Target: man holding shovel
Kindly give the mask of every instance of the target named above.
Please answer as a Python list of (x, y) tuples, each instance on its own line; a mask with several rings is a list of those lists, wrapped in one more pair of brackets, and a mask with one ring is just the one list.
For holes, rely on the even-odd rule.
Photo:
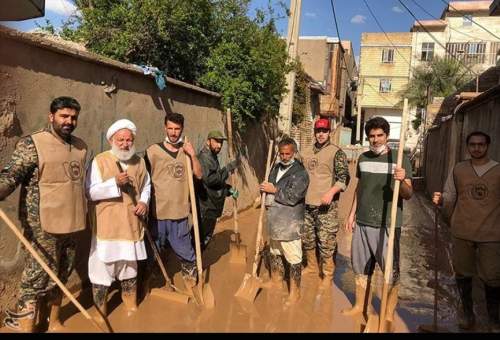
[(164, 141), (149, 146), (146, 151), (146, 164), (150, 172), (153, 186), (151, 206), (152, 224), (152, 234), (156, 237), (158, 248), (165, 247), (168, 242), (181, 262), (182, 275), (187, 288), (191, 290), (196, 284), (197, 278), (195, 256), (188, 220), (190, 209), (189, 191), (186, 164), (186, 160), (192, 163), (194, 178), (202, 180), (202, 169), (191, 143), (183, 141), (181, 137), (184, 129), (184, 116), (178, 113), (170, 113), (164, 119), (166, 136)]
[[(85, 220), (84, 172), (87, 147), (83, 141), (71, 135), (77, 125), (81, 105), (72, 97), (58, 97), (51, 102), (48, 127), (23, 138), (18, 142), (10, 160), (0, 173), (0, 201), (12, 193), (19, 184), (22, 185), (19, 210), (19, 216), (24, 230), (24, 234), (34, 248), (57, 274), (62, 282), (66, 282), (74, 266), (76, 245), (74, 238), (75, 233), (84, 229), (86, 225)], [(42, 298), (45, 297), (51, 308), (49, 329), (55, 329), (61, 326), (59, 315), (62, 298), (62, 294), (54, 282), (33, 257), (28, 256), (21, 279), (18, 299), (15, 312), (7, 311), (6, 326), (25, 332), (34, 332)]]
[(290, 287), (288, 303), (292, 304), (300, 300), (300, 288), (302, 265), (302, 250), (301, 233), (303, 229), (305, 208), (305, 198), (309, 182), (309, 177), (305, 168), (299, 161), (295, 160), (296, 144), (292, 138), (283, 138), (278, 145), (278, 150), (280, 162), (273, 167), (267, 180), (260, 185), (260, 191), (267, 193), (266, 198), (268, 235), (270, 240), (271, 283), (280, 284), (284, 281), (285, 270), (283, 256), (287, 261), (289, 269)]
[(311, 149), (301, 153), (310, 179), (310, 184), (306, 196), (305, 228), (302, 239), (307, 261), (307, 266), (304, 271), (304, 275), (311, 274), (320, 275), (316, 254), (317, 250), (320, 256), (321, 271), (323, 275), (320, 289), (325, 290), (331, 287), (333, 280), (337, 247), (337, 234), (339, 225), (338, 218), (338, 203), (339, 193), (346, 189), (349, 178), (349, 172), (346, 154), (338, 147), (330, 142), (330, 121), (325, 118), (319, 118), (314, 125), (314, 132), (315, 142)]
[(238, 194), (236, 190), (226, 183), (229, 176), (237, 167), (238, 160), (231, 160), (225, 167), (221, 168), (219, 163), (218, 156), (222, 148), (224, 140), (228, 139), (219, 131), (216, 130), (209, 132), (205, 146), (198, 155), (199, 162), (202, 168), (203, 176), (201, 181), (197, 182), (197, 196), (199, 207), (201, 234), (202, 250), (206, 248), (213, 235), (217, 219), (222, 213), (226, 197), (231, 195), (236, 198)]
[(94, 303), (103, 316), (107, 317), (107, 296), (109, 288), (115, 279), (120, 280), (122, 291), (122, 299), (128, 312), (134, 312), (137, 308), (137, 261), (147, 259), (145, 244), (143, 239), (145, 224), (143, 217), (147, 214), (151, 188), (150, 179), (144, 160), (137, 155), (134, 144), (136, 133), (136, 125), (128, 119), (121, 119), (110, 125), (106, 135), (112, 149), (97, 155), (92, 162), (91, 169), (87, 174), (86, 187), (92, 214), (95, 214), (88, 268), (92, 288)]
[[(396, 180), (401, 181), (397, 208), (393, 263), (393, 274), (389, 281), (389, 292), (386, 313), (386, 322), (392, 323), (398, 299), (399, 283), (399, 249), (402, 220), (403, 199), (410, 199), (413, 192), (411, 181), (412, 168), (409, 160), (404, 154), (401, 168), (397, 168), (397, 150), (391, 149), (387, 145), (390, 129), (389, 123), (383, 117), (374, 117), (366, 123), (365, 129), (370, 145), (370, 150), (359, 156), (356, 176), (358, 180), (352, 207), (345, 226), (346, 230), (353, 233), (351, 248), (351, 260), (355, 278), (355, 305), (351, 308), (341, 312), (345, 315), (368, 315), (371, 302), (371, 279), (376, 263), (378, 263), (382, 271), (385, 272), (385, 260), (387, 252), (393, 190)], [(390, 328), (389, 324), (386, 329)]]
[(473, 276), (476, 271), (484, 285), (489, 326), (490, 332), (500, 332), (500, 320), (499, 316), (500, 300), (500, 229), (499, 225), (500, 215), (500, 164), (488, 157), (488, 149), (491, 142), (490, 136), (477, 130), (466, 137), (467, 150), (472, 159), (457, 163), (446, 181), (444, 192), (434, 192), (433, 197), (433, 203), (438, 205), (443, 203), (445, 212), (449, 216), (451, 212), (452, 256), (453, 268), (462, 306), (462, 313), (460, 313), (459, 327), (467, 330), (473, 328), (475, 324), (475, 320), (473, 308), (472, 283)]

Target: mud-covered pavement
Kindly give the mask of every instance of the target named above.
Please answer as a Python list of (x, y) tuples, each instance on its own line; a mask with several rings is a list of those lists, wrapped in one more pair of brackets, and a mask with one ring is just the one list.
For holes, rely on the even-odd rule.
[[(350, 266), (350, 235), (341, 228), (338, 235), (339, 245), (333, 290), (320, 294), (318, 290), (318, 279), (310, 277), (302, 277), (302, 297), (296, 305), (286, 306), (287, 289), (262, 289), (253, 303), (244, 302), (234, 296), (246, 272), (251, 272), (254, 246), (259, 210), (251, 209), (239, 214), (239, 224), (243, 242), (248, 248), (246, 266), (229, 263), (229, 246), (233, 223), (231, 219), (226, 219), (217, 225), (215, 236), (204, 255), (204, 267), (210, 266), (209, 282), (214, 292), (216, 304), (214, 309), (207, 309), (192, 302), (186, 305), (149, 295), (140, 297), (138, 312), (129, 316), (125, 311), (117, 288), (113, 289), (108, 298), (109, 320), (114, 332), (359, 332), (361, 328), (359, 321), (340, 315), (341, 309), (350, 306), (354, 299), (353, 275)], [(402, 284), (395, 326), (395, 332), (417, 332), (419, 324), (432, 324), (434, 296), (434, 209), (420, 192), (404, 205), (404, 227), (401, 239), (401, 276)], [(458, 302), (451, 269), (449, 237), (445, 224), (440, 223), (438, 253), (439, 284), (438, 285), (438, 325), (456, 333), (456, 306)], [(97, 331), (66, 298), (62, 310), (62, 318), (68, 332), (92, 332)], [(167, 258), (167, 271), (179, 288), (184, 288), (180, 273), (180, 266), (171, 252)], [(343, 195), (340, 205), (340, 217), (345, 219), (352, 201), (352, 191), (355, 183), (351, 183), (350, 190)], [(79, 299), (92, 315), (96, 312), (92, 306), (90, 290), (81, 292)], [(479, 331), (485, 330), (484, 302), (475, 306), (479, 316)], [(382, 284), (382, 274), (377, 270), (374, 281), (380, 294)], [(263, 261), (259, 272), (264, 281), (268, 279), (268, 272)], [(380, 304), (379, 297), (374, 297), (374, 304), (377, 312)], [(476, 288), (475, 297), (479, 302), (484, 299)], [(157, 279), (154, 284), (161, 287), (163, 279)], [(3, 328), (0, 332), (9, 331)]]

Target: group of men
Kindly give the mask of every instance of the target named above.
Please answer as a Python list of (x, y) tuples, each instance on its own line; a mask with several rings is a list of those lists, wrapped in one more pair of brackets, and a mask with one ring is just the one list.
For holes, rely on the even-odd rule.
[[(210, 132), (203, 150), (197, 155), (192, 145), (183, 139), (184, 117), (176, 112), (168, 115), (164, 119), (165, 140), (147, 147), (144, 158), (137, 156), (135, 145), (137, 129), (131, 120), (121, 119), (111, 125), (106, 134), (110, 149), (95, 156), (90, 165), (86, 167), (87, 147), (84, 141), (72, 135), (78, 120), (81, 105), (72, 97), (58, 97), (51, 104), (47, 128), (20, 139), (10, 160), (0, 173), (0, 201), (12, 193), (18, 185), (22, 185), (19, 214), (25, 236), (63, 282), (67, 281), (75, 262), (76, 235), (91, 221), (92, 233), (88, 269), (95, 305), (103, 317), (107, 315), (106, 302), (109, 288), (116, 279), (120, 281), (124, 306), (132, 313), (137, 307), (137, 281), (138, 261), (148, 259), (148, 248), (144, 241), (144, 232), (150, 229), (158, 247), (163, 248), (168, 244), (180, 261), (182, 276), (188, 290), (197, 283), (195, 252), (188, 218), (190, 211), (187, 162), (191, 163), (197, 193), (203, 250), (208, 245), (227, 196), (239, 194), (225, 182), (238, 165), (238, 160), (230, 160), (224, 168), (220, 166), (218, 158), (225, 136), (219, 131)], [(278, 144), (278, 160), (259, 189), (267, 194), (266, 202), (270, 255), (271, 279), (267, 286), (282, 285), (288, 266), (290, 282), (289, 304), (300, 300), (301, 274), (320, 277), (320, 290), (330, 290), (334, 276), (339, 224), (338, 203), (340, 193), (347, 189), (350, 178), (346, 154), (330, 141), (330, 120), (321, 117), (314, 124), (314, 146), (299, 153), (293, 139), (285, 137)], [(396, 167), (397, 151), (388, 146), (390, 127), (386, 119), (375, 117), (366, 122), (365, 129), (370, 149), (358, 158), (356, 173), (358, 181), (352, 206), (344, 227), (352, 233), (351, 259), (356, 283), (356, 301), (352, 308), (342, 311), (346, 315), (369, 315), (371, 303), (371, 280), (376, 262), (384, 270), (395, 181), (400, 181), (393, 264), (387, 307), (386, 322), (392, 323), (399, 292), (399, 242), (401, 234), (403, 200), (412, 197), (411, 164), (405, 155), (402, 167)], [(473, 161), (457, 165), (446, 186), (444, 203), (457, 202), (452, 221), (455, 257), (453, 262), (467, 322), (472, 324), (471, 278), (474, 270), (473, 251), (479, 247), (480, 275), (485, 284), (491, 322), (498, 324), (499, 281), (498, 260), (499, 232), (493, 226), (498, 220), (500, 166), (485, 156), (490, 140), (484, 133), (476, 133), (466, 138)], [(16, 310), (7, 312), (6, 325), (27, 332), (35, 331), (37, 316), (44, 301), (51, 307), (49, 328), (56, 329), (62, 327), (59, 316), (62, 293), (33, 257), (27, 257), (21, 281)], [(480, 223), (475, 222), (469, 211), (482, 211)], [(441, 204), (441, 193), (435, 193), (433, 202)], [(461, 256), (471, 257), (470, 261), (462, 261)]]
[[(127, 119), (120, 119), (110, 126), (106, 134), (110, 149), (95, 156), (90, 165), (86, 167), (87, 147), (84, 141), (72, 135), (77, 124), (81, 106), (75, 99), (70, 97), (60, 97), (53, 100), (50, 107), (49, 127), (20, 139), (10, 160), (0, 173), (0, 201), (12, 193), (18, 185), (22, 185), (19, 214), (25, 237), (64, 284), (74, 267), (77, 232), (85, 230), (88, 216), (92, 231), (88, 269), (95, 307), (103, 317), (107, 317), (107, 297), (110, 286), (116, 280), (120, 281), (122, 299), (128, 312), (137, 310), (137, 285), (138, 261), (150, 258), (144, 239), (144, 234), (149, 226), (156, 242), (156, 246), (163, 248), (168, 244), (180, 261), (183, 279), (189, 291), (197, 283), (197, 275), (194, 246), (188, 221), (190, 210), (187, 162), (191, 162), (194, 177), (199, 183), (197, 189), (203, 233), (203, 248), (207, 245), (213, 233), (216, 219), (221, 215), (225, 197), (239, 193), (224, 183), (237, 165), (236, 159), (221, 169), (217, 159), (224, 137), (220, 131), (213, 131), (209, 134), (206, 145), (198, 158), (192, 145), (183, 139), (184, 117), (178, 113), (170, 113), (164, 120), (165, 140), (147, 147), (144, 159), (137, 155), (135, 145), (137, 129), (134, 123)], [(61, 329), (60, 310), (62, 293), (39, 264), (29, 255), (22, 275), (16, 310), (8, 310), (4, 324), (11, 328), (27, 332), (34, 332), (42, 303), (50, 305), (49, 329)]]

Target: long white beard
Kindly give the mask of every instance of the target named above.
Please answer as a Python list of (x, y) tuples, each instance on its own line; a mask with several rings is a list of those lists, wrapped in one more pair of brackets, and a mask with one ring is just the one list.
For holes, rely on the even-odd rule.
[(116, 156), (119, 160), (125, 162), (129, 160), (134, 156), (136, 152), (135, 145), (133, 145), (128, 149), (130, 150), (120, 150), (117, 146), (113, 144), (111, 150), (112, 154)]
[(383, 153), (386, 149), (386, 144), (379, 146), (378, 147), (369, 145), (369, 148), (374, 154), (379, 155)]
[(169, 144), (173, 145), (177, 145), (183, 142), (183, 137), (181, 136), (178, 140), (177, 142), (171, 142), (168, 136), (166, 136), (165, 141)]

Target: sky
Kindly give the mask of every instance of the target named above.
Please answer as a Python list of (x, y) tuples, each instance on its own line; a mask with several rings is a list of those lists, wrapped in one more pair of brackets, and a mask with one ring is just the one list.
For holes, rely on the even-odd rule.
[[(345, 40), (350, 40), (353, 44), (355, 56), (359, 55), (361, 32), (381, 32), (366, 6), (363, 0), (333, 0), (340, 32), (340, 39)], [(339, 35), (336, 30), (332, 11), (331, 0), (302, 0), (302, 8), (300, 30), (300, 36), (323, 36), (338, 37)], [(414, 20), (404, 7), (396, 0), (365, 0), (368, 4), (381, 24), (383, 29), (388, 32), (409, 32)], [(71, 0), (46, 0), (46, 17), (16, 22), (7, 22), (8, 26), (24, 31), (28, 31), (37, 27), (35, 22), (45, 24), (45, 19), (49, 19), (55, 27), (60, 26), (62, 21), (75, 12), (76, 8)], [(445, 6), (442, 0), (402, 0), (419, 19), (430, 19), (440, 16)], [(269, 2), (276, 10), (276, 14), (283, 14), (278, 5), (278, 0), (252, 0), (250, 8), (249, 15), (254, 16), (257, 8), (267, 8)], [(288, 19), (285, 17), (277, 21), (277, 27), (280, 34), (286, 36), (288, 23)], [(429, 15), (413, 3), (416, 2), (428, 12)], [(285, 4), (289, 6), (291, 0), (284, 0)]]

